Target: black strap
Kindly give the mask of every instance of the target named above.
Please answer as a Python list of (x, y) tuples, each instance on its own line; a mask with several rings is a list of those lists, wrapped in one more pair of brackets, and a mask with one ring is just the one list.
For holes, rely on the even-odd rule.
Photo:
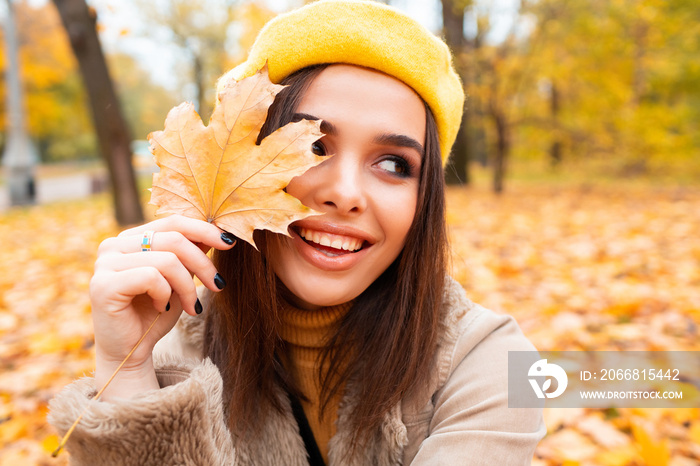
[(302, 406), (296, 396), (290, 394), (289, 397), (290, 398), (292, 411), (298, 425), (300, 434), (303, 440), (309, 459), (309, 466), (325, 466), (325, 463), (316, 442)]

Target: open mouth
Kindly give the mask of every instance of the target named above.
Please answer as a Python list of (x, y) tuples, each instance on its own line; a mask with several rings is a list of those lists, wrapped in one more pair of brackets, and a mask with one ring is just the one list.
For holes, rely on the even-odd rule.
[(302, 239), (308, 244), (317, 250), (329, 257), (335, 257), (347, 254), (352, 254), (361, 250), (365, 245), (365, 240), (349, 236), (333, 234), (316, 230), (304, 228), (300, 228), (296, 231)]

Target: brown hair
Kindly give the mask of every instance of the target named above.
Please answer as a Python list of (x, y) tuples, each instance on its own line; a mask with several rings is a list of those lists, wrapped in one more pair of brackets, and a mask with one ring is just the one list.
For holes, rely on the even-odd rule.
[[(369, 438), (381, 424), (384, 416), (413, 387), (425, 384), (429, 378), (437, 341), (444, 282), (446, 273), (447, 241), (445, 222), (444, 182), (436, 124), (426, 104), (426, 128), (425, 157), (421, 165), (416, 212), (402, 252), (386, 271), (357, 298), (323, 353), (319, 368), (327, 362), (330, 368), (326, 374), (320, 372), (322, 409), (347, 381), (352, 381), (360, 401), (351, 416), (355, 445)], [(282, 401), (276, 397), (275, 384), (296, 395), (301, 395), (275, 355), (284, 349), (279, 333), (277, 280), (265, 258), (266, 246), (274, 235), (256, 231), (256, 241), (262, 253), (242, 241), (229, 251), (214, 253), (214, 263), (230, 284), (214, 296), (206, 327), (205, 352), (220, 369), (224, 384), (225, 407), (232, 432), (239, 437), (254, 432), (270, 409), (281, 410)], [(286, 88), (279, 94), (271, 107), (259, 139), (291, 121), (300, 100), (309, 84), (328, 65), (318, 65), (301, 70), (285, 79)]]

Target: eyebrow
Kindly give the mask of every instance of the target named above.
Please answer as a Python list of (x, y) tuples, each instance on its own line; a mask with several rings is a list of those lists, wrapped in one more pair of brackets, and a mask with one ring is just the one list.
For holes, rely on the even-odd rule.
[[(422, 156), (426, 155), (423, 145), (413, 138), (405, 135), (390, 133), (384, 133), (374, 138), (374, 142), (378, 144), (410, 148), (415, 150)], [(337, 129), (332, 123), (322, 120), (320, 128), (323, 133), (330, 135), (337, 135)], [(300, 121), (304, 119), (311, 120), (319, 120), (319, 117), (304, 113), (295, 113), (292, 118), (292, 122)]]
[[(336, 135), (337, 131), (336, 127), (332, 124), (324, 120), (321, 121), (320, 130), (327, 135)], [(291, 122), (297, 122), (305, 119), (308, 120), (320, 120), (320, 118), (309, 114), (303, 113), (295, 113), (292, 118)]]
[(422, 157), (424, 154), (424, 146), (414, 139), (408, 136), (399, 134), (385, 133), (375, 138), (375, 142), (379, 144), (410, 148), (416, 150)]

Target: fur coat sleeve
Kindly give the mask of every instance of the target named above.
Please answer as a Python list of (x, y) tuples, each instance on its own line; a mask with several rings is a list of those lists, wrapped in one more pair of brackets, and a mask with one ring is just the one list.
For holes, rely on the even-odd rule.
[(71, 464), (88, 465), (106, 464), (113, 465), (163, 465), (167, 464), (194, 465), (237, 464), (229, 432), (224, 421), (222, 409), (222, 381), (217, 368), (207, 360), (200, 363), (173, 358), (159, 357), (155, 362), (161, 389), (144, 393), (132, 399), (114, 400), (110, 402), (92, 401), (96, 391), (93, 378), (88, 377), (78, 380), (62, 391), (50, 404), (49, 422), (63, 435), (86, 406), (90, 405), (68, 442)]

